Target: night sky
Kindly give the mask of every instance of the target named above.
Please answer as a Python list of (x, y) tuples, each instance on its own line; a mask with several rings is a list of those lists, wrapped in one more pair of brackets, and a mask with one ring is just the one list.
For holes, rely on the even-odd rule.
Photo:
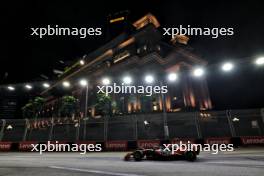
[[(209, 65), (207, 72), (207, 78), (212, 101), (215, 109), (239, 108), (253, 108), (264, 107), (264, 68), (257, 68), (251, 63), (255, 58), (264, 54), (264, 19), (263, 2), (251, 0), (246, 2), (232, 1), (207, 1), (168, 1), (164, 0), (118, 1), (101, 0), (91, 1), (74, 1), (70, 2), (62, 1), (45, 1), (36, 0), (32, 1), (13, 1), (3, 6), (1, 22), (2, 30), (1, 36), (2, 45), (1, 49), (0, 82), (2, 84), (28, 82), (40, 80), (40, 74), (46, 75), (52, 79), (54, 75), (51, 70), (63, 68), (72, 61), (96, 49), (107, 41), (106, 31), (108, 27), (106, 18), (108, 14), (124, 10), (129, 10), (129, 20), (132, 22), (149, 12), (156, 16), (162, 27), (172, 27), (180, 25), (190, 25), (193, 27), (230, 27), (234, 28), (235, 36), (224, 36), (217, 39), (213, 39), (207, 36), (198, 37), (194, 36), (190, 39), (189, 46), (193, 48), (195, 52), (207, 61)], [(41, 39), (30, 35), (31, 32), (30, 27), (41, 27), (49, 24), (56, 24), (67, 27), (102, 27), (104, 36), (96, 37), (89, 37), (85, 39), (81, 39), (77, 37), (64, 37), (60, 36)], [(236, 69), (231, 74), (223, 74), (216, 68), (221, 62), (227, 60), (231, 60), (235, 62), (239, 62)], [(60, 59), (64, 61), (64, 64), (60, 63)]]

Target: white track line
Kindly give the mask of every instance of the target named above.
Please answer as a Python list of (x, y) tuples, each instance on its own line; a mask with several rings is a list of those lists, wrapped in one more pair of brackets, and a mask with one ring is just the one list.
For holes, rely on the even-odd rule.
[(83, 172), (89, 173), (102, 174), (106, 175), (121, 176), (146, 176), (144, 175), (133, 174), (125, 173), (119, 173), (111, 172), (96, 170), (85, 169), (75, 168), (66, 167), (56, 166), (49, 166), (49, 168), (57, 169), (66, 170), (74, 171)]

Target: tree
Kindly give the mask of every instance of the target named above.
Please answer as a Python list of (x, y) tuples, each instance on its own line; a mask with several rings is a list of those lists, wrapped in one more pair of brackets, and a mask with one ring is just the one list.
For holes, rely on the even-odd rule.
[(40, 97), (35, 97), (34, 100), (29, 100), (29, 102), (24, 106), (22, 108), (23, 117), (26, 118), (37, 118), (38, 116), (40, 111), (42, 111), (45, 100), (44, 102), (44, 98)]
[(75, 113), (78, 111), (78, 99), (74, 98), (76, 97), (70, 96), (63, 96), (62, 99), (61, 105), (59, 109), (60, 114), (61, 116), (70, 117)]
[(112, 115), (112, 103), (111, 105), (112, 100), (110, 96), (103, 93), (101, 93), (97, 94), (97, 96), (95, 107), (97, 112), (98, 110), (98, 114), (105, 115)]
[(34, 116), (33, 104), (31, 100), (30, 102), (23, 106), (22, 108), (22, 112), (23, 118), (33, 118)]

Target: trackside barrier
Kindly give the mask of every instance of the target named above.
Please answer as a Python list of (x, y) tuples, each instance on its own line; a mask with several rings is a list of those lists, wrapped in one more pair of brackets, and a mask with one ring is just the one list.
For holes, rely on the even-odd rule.
[[(71, 142), (65, 141), (50, 141), (50, 144), (67, 144)], [(48, 144), (48, 142), (44, 142), (47, 144)]]
[(137, 143), (137, 147), (140, 148), (150, 148), (159, 146), (161, 143), (161, 141), (159, 140), (138, 140)]
[[(52, 141), (49, 143), (54, 144), (75, 144), (75, 143), (80, 145), (81, 144), (101, 144), (103, 150), (101, 151), (122, 151), (133, 150), (137, 148), (149, 148), (156, 147), (164, 143), (166, 143), (161, 140), (141, 140), (133, 141), (118, 140), (114, 141), (108, 141), (104, 142), (100, 141), (79, 141), (73, 142), (61, 141), (55, 142), (57, 141)], [(190, 143), (199, 143), (203, 144), (204, 143), (212, 145), (213, 144), (234, 144), (234, 146), (242, 146), (259, 145), (263, 146), (264, 144), (264, 136), (244, 136), (240, 137), (234, 137), (236, 138), (227, 137), (199, 139), (189, 138), (176, 138), (171, 140), (170, 143), (174, 143), (176, 144), (182, 141), (182, 143), (186, 143), (190, 140)], [(4, 152), (13, 151), (20, 151), (22, 152), (31, 151), (33, 147), (32, 146), (31, 144), (47, 144), (47, 142), (31, 141), (22, 142), (0, 142), (0, 151)]]
[(183, 144), (187, 144), (188, 142), (188, 141), (192, 144), (196, 143), (196, 139), (192, 138), (175, 138), (171, 140), (171, 143), (174, 144), (179, 144), (181, 141)]
[(105, 150), (108, 151), (126, 151), (128, 148), (128, 141), (108, 141), (106, 142), (105, 143)]
[(243, 145), (253, 145), (251, 144), (256, 145), (258, 144), (263, 145), (264, 143), (264, 136), (242, 136), (241, 139)]
[(208, 144), (212, 145), (213, 144), (230, 144), (231, 142), (231, 138), (229, 137), (221, 137), (219, 138), (209, 138), (205, 139), (205, 143)]
[(33, 148), (32, 144), (38, 144), (38, 142), (34, 141), (28, 141), (24, 142), (19, 142), (18, 150), (21, 151), (31, 151)]
[(96, 141), (78, 141), (75, 143), (79, 145), (82, 144), (87, 144), (87, 145), (91, 144), (95, 145), (96, 143)]
[(0, 142), (0, 151), (10, 151), (11, 149), (12, 142)]

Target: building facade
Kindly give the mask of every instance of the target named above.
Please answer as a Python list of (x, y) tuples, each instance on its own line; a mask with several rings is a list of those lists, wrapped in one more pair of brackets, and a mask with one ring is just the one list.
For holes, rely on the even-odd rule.
[[(85, 65), (80, 65), (68, 71), (48, 89), (40, 94), (46, 98), (45, 108), (43, 112), (45, 116), (57, 116), (61, 97), (66, 94), (72, 95), (78, 99), (80, 106), (78, 114), (83, 116), (85, 109), (87, 109), (89, 116), (95, 117), (102, 117), (96, 106), (98, 99), (98, 90), (97, 85), (101, 85), (101, 78), (106, 76), (111, 78), (112, 82), (120, 83), (121, 78), (125, 75), (131, 75), (133, 78), (133, 85), (144, 85), (142, 79), (145, 74), (149, 73), (154, 74), (157, 84), (162, 84), (168, 86), (168, 92), (162, 100), (161, 94), (155, 94), (148, 96), (137, 94), (109, 94), (110, 102), (111, 115), (118, 115), (134, 113), (159, 112), (165, 108), (167, 112), (198, 110), (206, 110), (212, 108), (210, 96), (205, 78), (194, 79), (190, 74), (191, 69), (195, 66), (200, 65), (206, 65), (206, 62), (193, 53), (192, 49), (186, 45), (189, 37), (183, 36), (178, 36), (170, 41), (166, 41), (160, 31), (160, 24), (153, 15), (149, 14), (133, 23), (133, 30), (128, 32), (124, 32), (95, 51), (85, 56)], [(86, 107), (86, 88), (79, 87), (78, 82), (82, 78), (89, 80), (88, 89), (88, 102)], [(172, 83), (166, 81), (166, 75), (172, 72), (177, 72), (180, 79)], [(72, 83), (71, 89), (66, 90), (62, 90), (61, 85), (63, 81), (68, 81)], [(163, 107), (163, 100), (165, 101), (165, 107)]]

